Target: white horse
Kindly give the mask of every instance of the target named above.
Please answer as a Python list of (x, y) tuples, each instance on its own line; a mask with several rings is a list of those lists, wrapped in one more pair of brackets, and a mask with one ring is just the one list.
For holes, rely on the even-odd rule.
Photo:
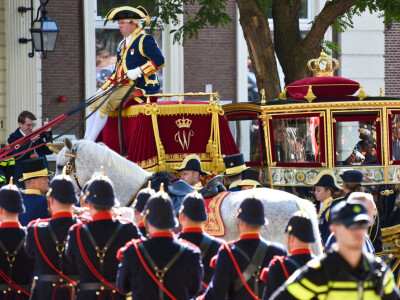
[(80, 187), (83, 187), (85, 183), (91, 179), (92, 175), (96, 172), (100, 172), (101, 166), (104, 168), (104, 175), (108, 176), (113, 182), (116, 195), (122, 206), (125, 206), (140, 186), (151, 174), (144, 170), (134, 163), (124, 158), (103, 144), (99, 144), (86, 140), (80, 140), (73, 146), (70, 140), (66, 139), (65, 145), (57, 156), (57, 174), (61, 173), (63, 166), (65, 166), (71, 158), (73, 147), (76, 147), (74, 162), (75, 168), (74, 172), (77, 176), (76, 180), (73, 180), (76, 189), (79, 191), (78, 182)]
[[(225, 225), (225, 235), (222, 239), (229, 240), (237, 239), (239, 236), (237, 225), (236, 214), (239, 208), (241, 201), (245, 198), (255, 196), (263, 202), (266, 216), (269, 222), (268, 226), (264, 226), (261, 232), (262, 236), (268, 240), (278, 242), (286, 246), (286, 234), (284, 233), (285, 227), (289, 218), (292, 214), (300, 209), (304, 209), (310, 216), (313, 223), (313, 229), (317, 240), (319, 241), (319, 233), (315, 208), (311, 202), (300, 198), (284, 191), (264, 188), (250, 190), (230, 193), (224, 198), (220, 209), (222, 218)], [(117, 196), (123, 206), (127, 203), (135, 192), (140, 186), (150, 175), (150, 174), (132, 162), (127, 160), (104, 145), (85, 140), (80, 140), (75, 144), (76, 150), (74, 161), (75, 165), (75, 171), (78, 176), (79, 185), (83, 186), (91, 177), (94, 172), (99, 171), (101, 166), (104, 166), (104, 174), (110, 177), (113, 182)], [(66, 146), (59, 153), (57, 159), (57, 167), (58, 173), (71, 157), (65, 155), (71, 154), (72, 150), (72, 142), (66, 142)], [(320, 242), (312, 244), (314, 253), (318, 254), (322, 253), (322, 246)]]

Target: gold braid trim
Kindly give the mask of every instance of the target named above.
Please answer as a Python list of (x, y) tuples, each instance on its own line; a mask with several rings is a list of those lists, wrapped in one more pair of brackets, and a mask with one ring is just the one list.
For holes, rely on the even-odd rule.
[[(182, 105), (172, 104), (170, 105), (156, 105), (159, 110), (158, 115), (162, 116), (175, 115), (189, 114), (194, 115), (207, 115), (211, 113), (208, 110), (209, 105), (205, 104), (186, 104)], [(144, 113), (146, 109), (145, 105), (134, 105), (129, 107), (122, 110), (122, 117), (128, 118), (131, 117), (135, 117), (139, 115)], [(107, 114), (110, 117), (118, 117), (118, 111), (114, 111)], [(152, 95), (147, 95), (150, 96)]]

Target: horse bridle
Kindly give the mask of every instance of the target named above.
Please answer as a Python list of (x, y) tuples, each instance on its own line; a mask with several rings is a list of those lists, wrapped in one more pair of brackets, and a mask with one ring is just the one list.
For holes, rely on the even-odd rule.
[[(71, 153), (65, 153), (65, 156), (69, 157), (69, 159), (66, 165), (66, 174), (74, 178), (77, 185), (80, 190), (82, 190), (82, 188), (80, 184), (79, 185), (78, 175), (76, 171), (75, 162), (76, 155), (77, 151), (77, 145), (76, 143), (72, 149)], [(73, 176), (72, 174), (73, 172)]]

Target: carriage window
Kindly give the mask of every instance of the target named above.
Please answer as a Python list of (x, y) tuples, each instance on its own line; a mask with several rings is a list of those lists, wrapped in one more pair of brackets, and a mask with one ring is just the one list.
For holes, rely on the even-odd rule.
[(235, 141), (240, 153), (243, 153), (245, 162), (254, 162), (260, 164), (262, 160), (262, 154), (260, 150), (260, 125), (258, 119), (252, 119), (248, 120), (229, 120), (229, 126)]
[(274, 162), (281, 163), (321, 163), (321, 159), (319, 141), (319, 131), (320, 117), (305, 117), (303, 118), (272, 119), (271, 140), (271, 144), (273, 147), (272, 156)]
[(340, 118), (336, 118), (336, 126), (335, 124), (336, 132), (335, 137), (336, 161), (336, 165), (354, 165), (377, 164), (381, 162), (378, 161), (377, 144), (377, 122), (369, 120), (349, 120), (345, 117), (341, 122)]
[(400, 114), (392, 114), (391, 117), (391, 131), (389, 128), (389, 133), (391, 137), (391, 150), (390, 154), (391, 160), (396, 161), (400, 161)]

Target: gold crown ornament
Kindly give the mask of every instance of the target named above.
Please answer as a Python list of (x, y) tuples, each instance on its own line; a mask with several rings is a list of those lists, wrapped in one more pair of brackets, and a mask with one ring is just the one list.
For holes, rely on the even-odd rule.
[[(328, 58), (326, 57), (326, 53), (322, 52), (321, 51), (320, 57), (316, 59), (312, 59), (308, 61), (307, 65), (309, 70), (313, 73), (314, 77), (333, 76), (335, 70), (337, 70), (339, 66), (339, 62), (337, 59), (333, 58)], [(334, 67), (333, 65), (334, 62)]]
[(176, 125), (180, 128), (190, 128), (191, 124), (192, 124), (192, 120), (188, 119), (185, 119), (183, 116), (182, 119), (177, 119), (179, 120), (175, 121)]

